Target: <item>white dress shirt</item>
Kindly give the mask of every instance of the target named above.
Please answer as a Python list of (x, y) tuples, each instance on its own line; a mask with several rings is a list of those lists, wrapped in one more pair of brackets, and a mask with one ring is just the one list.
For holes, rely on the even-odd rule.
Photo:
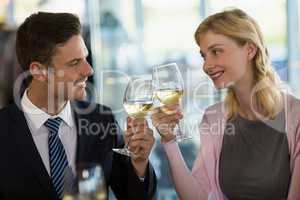
[(26, 89), (21, 100), (21, 105), (28, 125), (31, 132), (31, 135), (44, 164), (50, 177), (49, 151), (48, 142), (49, 131), (44, 124), (49, 118), (53, 118), (60, 117), (63, 121), (60, 126), (58, 133), (61, 141), (64, 147), (69, 165), (74, 173), (75, 171), (76, 148), (77, 134), (76, 127), (74, 118), (73, 114), (71, 110), (70, 101), (68, 101), (62, 111), (58, 115), (52, 116), (48, 114), (33, 104), (28, 97)]

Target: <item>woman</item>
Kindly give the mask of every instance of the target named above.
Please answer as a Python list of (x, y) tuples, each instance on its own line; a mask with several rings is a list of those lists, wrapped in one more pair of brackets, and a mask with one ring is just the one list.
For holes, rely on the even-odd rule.
[[(200, 126), (201, 148), (191, 172), (187, 168), (183, 159), (172, 132), (174, 126), (182, 117), (177, 105), (167, 107), (171, 112), (163, 112), (166, 108), (156, 109), (152, 115), (153, 124), (161, 135), (161, 140), (170, 163), (170, 167), (176, 190), (180, 198), (184, 200), (229, 199), (249, 199), (253, 200), (262, 199), (272, 200), (281, 199), (295, 200), (300, 198), (300, 101), (290, 95), (283, 93), (279, 88), (279, 81), (275, 73), (269, 65), (268, 54), (260, 29), (256, 22), (242, 10), (234, 9), (211, 15), (200, 24), (195, 33), (195, 38), (200, 50), (201, 55), (204, 59), (203, 70), (211, 79), (217, 89), (227, 88), (227, 95), (224, 101), (206, 109)], [(166, 128), (167, 124), (170, 128)]]

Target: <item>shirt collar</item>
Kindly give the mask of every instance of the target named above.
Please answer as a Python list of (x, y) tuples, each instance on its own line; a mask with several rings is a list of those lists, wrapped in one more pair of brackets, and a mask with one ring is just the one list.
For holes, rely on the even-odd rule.
[(68, 101), (60, 113), (54, 116), (52, 116), (47, 113), (32, 103), (28, 97), (27, 93), (27, 89), (26, 89), (23, 96), (21, 100), (22, 109), (29, 119), (34, 127), (31, 127), (37, 130), (50, 118), (54, 118), (59, 117), (70, 127), (73, 127), (74, 123), (73, 118), (73, 114), (72, 116), (70, 101)]

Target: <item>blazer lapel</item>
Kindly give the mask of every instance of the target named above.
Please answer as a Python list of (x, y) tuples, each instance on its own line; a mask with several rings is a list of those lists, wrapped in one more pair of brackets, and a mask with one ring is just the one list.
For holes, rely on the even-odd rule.
[[(76, 101), (72, 101), (71, 104), (71, 109), (73, 113), (75, 123), (76, 127), (77, 137), (76, 154), (76, 162), (75, 160), (76, 165), (81, 162), (84, 157), (84, 154), (86, 146), (86, 142), (83, 141), (85, 140), (84, 135), (87, 133), (81, 132), (83, 131), (79, 130), (79, 121), (82, 120), (86, 120), (78, 113), (78, 109), (80, 109), (76, 103)], [(84, 131), (86, 129), (82, 130)]]
[[(108, 146), (104, 143), (103, 142), (103, 146), (95, 146), (96, 136), (89, 132), (89, 129), (90, 123), (96, 123), (92, 121), (94, 116), (95, 117), (92, 111), (88, 113), (86, 113), (87, 111), (83, 109), (85, 108), (83, 107), (87, 105), (81, 105), (80, 102), (74, 101), (76, 102), (71, 102), (71, 106), (76, 126), (77, 134), (77, 138), (76, 159), (76, 164), (78, 164), (82, 162), (100, 162), (103, 157), (104, 157), (106, 152), (105, 150)], [(96, 151), (98, 153), (96, 157), (94, 156)], [(100, 143), (98, 140), (97, 144)], [(97, 148), (98, 149), (93, 149), (93, 148)]]
[(36, 147), (27, 124), (24, 114), (15, 104), (12, 107), (10, 114), (14, 121), (14, 126), (12, 126), (12, 135), (15, 139), (14, 140), (17, 144), (16, 146), (21, 154), (20, 159), (23, 159), (23, 161), (28, 167), (33, 174), (37, 179), (40, 184), (45, 191), (45, 196), (52, 198), (50, 199), (55, 199), (55, 192), (52, 186), (51, 180), (45, 167), (38, 151)]

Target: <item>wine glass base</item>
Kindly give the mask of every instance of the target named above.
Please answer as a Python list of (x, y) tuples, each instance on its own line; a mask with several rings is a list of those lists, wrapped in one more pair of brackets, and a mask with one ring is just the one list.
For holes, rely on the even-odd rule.
[(111, 149), (115, 152), (120, 154), (123, 155), (130, 157), (132, 153), (127, 149), (125, 148), (119, 149), (115, 148)]

